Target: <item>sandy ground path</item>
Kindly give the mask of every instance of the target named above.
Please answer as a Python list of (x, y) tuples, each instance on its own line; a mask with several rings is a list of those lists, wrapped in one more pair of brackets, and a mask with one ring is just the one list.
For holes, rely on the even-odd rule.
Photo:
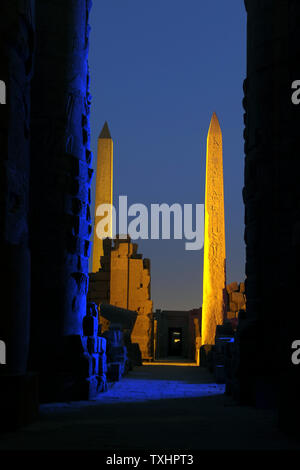
[(175, 449), (185, 451), (195, 450), (228, 449), (300, 449), (300, 443), (278, 432), (275, 412), (237, 406), (232, 399), (224, 395), (224, 386), (214, 383), (211, 376), (206, 370), (186, 364), (182, 365), (160, 364), (162, 365), (147, 365), (136, 368), (93, 402), (65, 403), (41, 406), (39, 421), (17, 432), (0, 436), (0, 450), (105, 450), (117, 451), (126, 449), (145, 450), (160, 450)]

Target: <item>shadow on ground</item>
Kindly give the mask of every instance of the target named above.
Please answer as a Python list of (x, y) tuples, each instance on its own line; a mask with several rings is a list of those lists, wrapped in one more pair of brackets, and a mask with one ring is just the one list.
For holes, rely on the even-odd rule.
[(209, 374), (201, 368), (168, 366), (146, 366), (138, 368), (128, 374), (121, 382), (117, 383), (105, 394), (101, 394), (95, 402), (66, 403), (42, 406), (40, 420), (29, 427), (14, 434), (1, 435), (0, 449), (37, 450), (45, 449), (60, 450), (112, 450), (117, 451), (123, 449), (150, 450), (163, 450), (172, 449), (189, 451), (193, 450), (230, 449), (300, 449), (299, 443), (278, 432), (276, 416), (273, 412), (238, 406), (229, 398), (223, 394), (224, 386), (215, 384)]

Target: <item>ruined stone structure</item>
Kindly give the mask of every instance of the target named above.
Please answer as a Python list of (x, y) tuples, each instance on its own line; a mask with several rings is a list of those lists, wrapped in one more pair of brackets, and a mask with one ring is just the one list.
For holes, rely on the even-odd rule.
[(228, 307), (227, 309), (226, 318), (229, 320), (238, 320), (238, 314), (240, 310), (246, 310), (245, 283), (240, 283), (234, 282), (226, 286), (227, 297), (227, 301), (226, 303)]
[(185, 358), (198, 362), (199, 360), (199, 352), (201, 344), (201, 309), (195, 309), (191, 311), (166, 311), (156, 310), (154, 317), (154, 357), (156, 360), (174, 356)]
[(122, 331), (126, 334), (128, 333), (131, 336), (132, 331), (138, 314), (136, 312), (121, 308), (108, 304), (102, 303), (98, 311), (98, 320), (99, 328), (102, 333), (108, 330), (111, 324), (117, 324), (121, 326)]
[[(112, 238), (112, 210), (110, 213), (99, 215), (98, 211), (100, 205), (105, 204), (112, 206), (113, 202), (113, 141), (111, 137), (107, 122), (105, 122), (104, 126), (99, 136), (98, 141), (97, 169), (96, 176), (95, 214), (95, 224), (93, 248), (93, 261), (92, 272), (96, 272), (101, 268), (102, 264), (101, 258), (104, 254), (103, 247), (103, 238)], [(99, 223), (104, 217), (109, 219), (108, 226), (103, 228), (108, 230), (104, 233), (99, 233)]]
[(132, 343), (131, 338), (132, 333), (138, 314), (132, 311), (107, 304), (101, 303), (99, 311), (99, 329), (104, 337), (106, 332), (115, 327), (118, 327), (123, 333), (124, 344), (126, 347), (129, 366), (130, 371), (135, 365), (139, 366), (142, 365), (142, 361), (141, 352), (138, 343)]
[(298, 366), (291, 362), (293, 340), (300, 338), (300, 318), (294, 295), (299, 289), (300, 235), (300, 221), (299, 202), (300, 142), (299, 137), (300, 107), (292, 104), (292, 82), (300, 78), (300, 65), (299, 61), (300, 5), (298, 1), (264, 0), (249, 0), (245, 2), (248, 17), (247, 36), (247, 77), (244, 83), (245, 133), (245, 184), (243, 192), (245, 206), (246, 280), (247, 313), (239, 319), (236, 379), (240, 387), (235, 391), (240, 401), (265, 407), (274, 406), (279, 410), (279, 421), (282, 428), (289, 432), (298, 431), (300, 415), (299, 396), (300, 375)]
[(150, 359), (152, 355), (152, 305), (150, 289), (151, 280), (150, 273), (150, 260), (143, 259), (142, 255), (137, 253), (138, 245), (130, 242), (129, 236), (127, 239), (116, 239), (112, 246), (112, 240), (108, 239), (103, 241), (104, 255), (102, 258), (102, 268), (96, 273), (90, 273), (90, 280), (88, 296), (89, 300), (100, 306), (102, 303), (137, 312), (138, 314), (131, 336), (131, 342), (139, 344), (143, 359)]
[(222, 135), (218, 119), (215, 112), (212, 117), (208, 134), (207, 142), (206, 176), (205, 199), (205, 223), (204, 246), (203, 289), (202, 324), (202, 345), (209, 344), (214, 344), (215, 333), (217, 324), (222, 324), (226, 314), (225, 293), (226, 274), (225, 269), (225, 262), (226, 258), (225, 247), (225, 229), (224, 206), (223, 171)]
[(106, 338), (102, 337), (98, 327), (98, 310), (96, 304), (92, 303), (87, 303), (87, 312), (83, 320), (83, 328), (82, 343), (83, 347), (81, 361), (81, 374), (82, 380), (78, 380), (76, 384), (79, 388), (78, 395), (90, 398), (94, 398), (98, 392), (106, 391), (107, 387), (106, 379), (107, 371), (107, 357), (106, 353), (107, 349), (107, 342)]
[[(90, 0), (65, 0), (61, 2), (46, 0), (4, 0), (0, 6), (1, 63), (0, 78), (6, 85), (6, 105), (0, 105), (1, 129), (1, 249), (2, 263), (6, 267), (3, 296), (8, 302), (8, 307), (0, 316), (0, 339), (6, 343), (7, 365), (0, 370), (1, 403), (9, 417), (11, 426), (27, 421), (37, 399), (36, 375), (27, 373), (33, 370), (38, 374), (40, 401), (67, 398), (88, 398), (89, 392), (81, 394), (80, 383), (85, 383), (90, 371), (84, 365), (84, 349), (81, 338), (83, 333), (82, 322), (86, 312), (86, 297), (88, 285), (88, 261), (92, 228), (89, 207), (91, 201), (90, 186), (93, 173), (89, 145), (89, 114), (90, 102), (88, 60)], [(18, 415), (19, 423), (13, 418)]]
[[(138, 315), (131, 336), (131, 341), (139, 345), (143, 359), (150, 359), (152, 355), (152, 330), (151, 326), (152, 302), (150, 298), (150, 261), (141, 257), (137, 252), (137, 245), (130, 242), (130, 238), (126, 236), (116, 238), (114, 246), (112, 246), (113, 227), (112, 222), (113, 186), (113, 142), (107, 123), (106, 121), (98, 139), (97, 171), (96, 182), (95, 211), (95, 218), (92, 273), (90, 273), (90, 284), (88, 296), (89, 300), (96, 303), (100, 309), (100, 304), (109, 304), (127, 310), (137, 311)], [(100, 205), (107, 205), (107, 210), (99, 210)], [(99, 321), (103, 323), (103, 318), (99, 317)]]

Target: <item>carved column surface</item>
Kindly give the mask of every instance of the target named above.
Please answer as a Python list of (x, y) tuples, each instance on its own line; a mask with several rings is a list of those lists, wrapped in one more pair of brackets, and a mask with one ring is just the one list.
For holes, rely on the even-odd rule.
[[(290, 414), (297, 413), (296, 399), (292, 400), (292, 390), (299, 388), (299, 379), (295, 380), (291, 356), (291, 343), (300, 336), (300, 321), (295, 294), (299, 287), (300, 237), (299, 174), (300, 169), (299, 156), (299, 137), (300, 107), (292, 104), (292, 82), (300, 78), (299, 50), (300, 18), (300, 4), (295, 0), (286, 2), (278, 0), (249, 0), (245, 2), (248, 17), (247, 34), (247, 77), (244, 83), (245, 161), (245, 179), (243, 193), (245, 208), (246, 277), (246, 295), (247, 299), (246, 316), (239, 321), (237, 351), (238, 374), (242, 390), (253, 395), (249, 398), (253, 403), (262, 397), (268, 380), (276, 384), (264, 399), (270, 402), (272, 393), (277, 394), (277, 406), (282, 398), (283, 409), (289, 406), (294, 407)], [(278, 393), (282, 388), (283, 394)]]
[(33, 338), (31, 352), (32, 365), (42, 372), (46, 366), (54, 371), (64, 367), (61, 362), (63, 351), (64, 337), (82, 335), (82, 320), (86, 312), (86, 297), (88, 286), (88, 260), (90, 252), (91, 219), (90, 212), (91, 192), (90, 187), (92, 179), (89, 118), (91, 99), (89, 88), (88, 47), (89, 43), (89, 29), (88, 20), (91, 0), (66, 0), (62, 1), (38, 0), (36, 7), (37, 36), (36, 47), (35, 74), (32, 90), (32, 151), (30, 193), (31, 210), (30, 215), (30, 235), (32, 254), (32, 332)]
[(0, 80), (5, 84), (6, 104), (0, 104), (0, 136), (1, 148), (0, 171), (0, 243), (2, 271), (2, 297), (5, 301), (6, 308), (0, 312), (0, 339), (6, 343), (7, 365), (0, 368), (0, 373), (26, 374), (29, 339), (30, 305), (30, 255), (28, 243), (29, 180), (30, 164), (30, 88), (34, 48), (34, 32), (33, 15), (34, 1), (26, 0), (21, 1), (13, 0), (3, 0), (0, 5)]
[(248, 17), (247, 78), (244, 83), (245, 133), (245, 184), (243, 192), (245, 212), (246, 272), (247, 321), (255, 321), (259, 325), (257, 338), (266, 354), (271, 345), (279, 351), (278, 335), (281, 336), (282, 324), (286, 319), (282, 312), (286, 307), (290, 297), (289, 291), (294, 274), (294, 262), (292, 241), (293, 227), (299, 220), (298, 197), (298, 161), (295, 157), (298, 147), (297, 123), (299, 119), (299, 112), (291, 103), (291, 85), (300, 72), (296, 54), (298, 48), (295, 34), (299, 29), (295, 22), (299, 8), (295, 2), (256, 2), (246, 2)]
[(0, 81), (2, 89), (0, 111), (0, 229), (1, 287), (2, 308), (0, 314), (0, 341), (5, 354), (5, 364), (0, 360), (0, 431), (14, 431), (21, 426), (28, 424), (38, 417), (38, 380), (37, 375), (28, 371), (28, 359), (30, 336), (30, 270), (29, 225), (30, 147), (30, 96), (33, 67), (35, 29), (34, 20), (34, 9), (35, 1), (27, 0), (2, 0), (0, 4)]

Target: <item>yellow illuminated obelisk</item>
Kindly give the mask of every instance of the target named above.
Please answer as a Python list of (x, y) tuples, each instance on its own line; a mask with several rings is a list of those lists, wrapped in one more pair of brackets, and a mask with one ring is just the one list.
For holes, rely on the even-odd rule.
[[(103, 256), (103, 240), (99, 238), (96, 229), (98, 223), (105, 217), (97, 215), (97, 208), (103, 204), (113, 204), (113, 143), (108, 126), (106, 121), (99, 136), (98, 141), (97, 167), (96, 174), (96, 186), (95, 209), (95, 224), (93, 250), (93, 262), (92, 271), (97, 272), (101, 267), (101, 256)], [(108, 229), (106, 237), (112, 237), (112, 217), (110, 212), (110, 222), (108, 225)]]
[(216, 325), (223, 324), (225, 309), (224, 295), (226, 286), (226, 271), (225, 262), (226, 258), (225, 245), (224, 191), (223, 184), (223, 161), (222, 134), (217, 115), (214, 113), (212, 117), (208, 134), (207, 141), (206, 172), (205, 205), (204, 255), (203, 284), (202, 327), (202, 345), (215, 343), (215, 339)]

